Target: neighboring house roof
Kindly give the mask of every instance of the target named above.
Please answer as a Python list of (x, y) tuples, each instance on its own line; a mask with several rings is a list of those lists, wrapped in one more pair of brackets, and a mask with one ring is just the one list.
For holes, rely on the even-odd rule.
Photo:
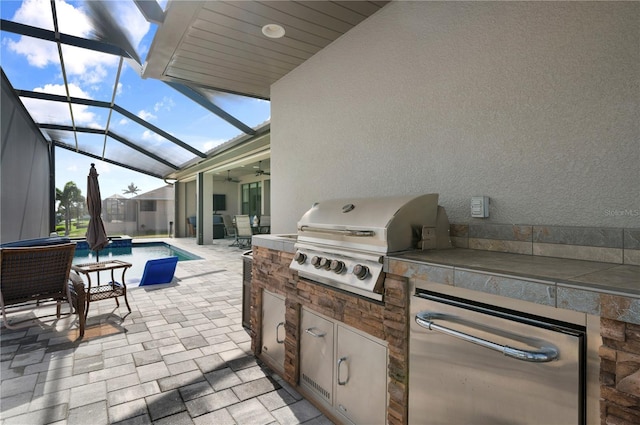
[(104, 198), (105, 200), (108, 199), (129, 199), (119, 194), (114, 194), (108, 197)]
[(171, 201), (174, 200), (174, 193), (172, 185), (167, 185), (156, 189), (139, 195), (130, 199), (139, 200), (167, 200)]

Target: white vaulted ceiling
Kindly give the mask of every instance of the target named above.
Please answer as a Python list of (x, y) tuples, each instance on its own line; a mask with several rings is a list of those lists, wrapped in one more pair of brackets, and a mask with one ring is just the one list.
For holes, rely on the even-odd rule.
[[(148, 55), (143, 73), (144, 77), (160, 79), (165, 81), (184, 83), (188, 85), (260, 98), (269, 99), (272, 84), (385, 5), (388, 1), (174, 1), (169, 3)], [(263, 35), (262, 27), (268, 24), (278, 24), (285, 29), (285, 36), (276, 40)]]

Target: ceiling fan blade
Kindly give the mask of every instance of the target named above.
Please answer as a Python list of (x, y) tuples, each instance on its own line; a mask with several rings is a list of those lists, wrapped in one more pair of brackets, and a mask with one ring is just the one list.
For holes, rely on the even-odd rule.
[(263, 170), (262, 171), (261, 165), (262, 161), (259, 161), (258, 169), (256, 173), (256, 176), (266, 175), (270, 176), (270, 173)]

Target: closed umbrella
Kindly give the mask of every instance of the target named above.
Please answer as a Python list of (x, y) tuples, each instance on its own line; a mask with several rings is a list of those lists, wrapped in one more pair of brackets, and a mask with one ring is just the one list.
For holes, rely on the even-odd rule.
[(92, 162), (87, 181), (87, 205), (90, 217), (86, 235), (86, 239), (90, 249), (96, 252), (97, 259), (99, 262), (99, 251), (103, 249), (109, 242), (101, 215), (101, 198), (97, 170)]

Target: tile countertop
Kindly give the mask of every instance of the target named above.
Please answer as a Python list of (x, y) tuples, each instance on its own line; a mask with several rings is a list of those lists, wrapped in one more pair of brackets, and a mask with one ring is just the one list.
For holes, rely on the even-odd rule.
[(385, 259), (385, 272), (411, 278), (427, 279), (437, 282), (524, 300), (577, 311), (632, 323), (640, 324), (640, 266), (607, 263), (466, 249), (455, 248), (446, 250), (414, 251), (393, 254)]
[(290, 253), (295, 253), (295, 245), (297, 238), (297, 234), (257, 234), (252, 236), (252, 246), (258, 246), (279, 251), (282, 251)]
[[(455, 248), (444, 250), (412, 251), (393, 254), (385, 257), (384, 272), (410, 278), (417, 278), (550, 306), (562, 309), (577, 311), (640, 325), (640, 266), (627, 265), (477, 250)], [(254, 235), (252, 245), (295, 254), (296, 234), (286, 235)]]

